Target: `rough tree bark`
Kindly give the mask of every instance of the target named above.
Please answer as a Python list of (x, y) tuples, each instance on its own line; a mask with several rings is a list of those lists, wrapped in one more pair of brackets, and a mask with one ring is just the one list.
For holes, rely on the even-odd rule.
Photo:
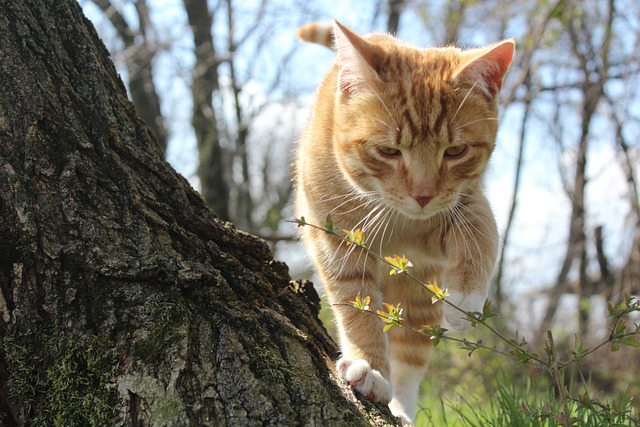
[(166, 164), (144, 125), (135, 112), (100, 40), (74, 0), (0, 1), (0, 425), (127, 425), (131, 426), (230, 425), (381, 425), (393, 423), (388, 412), (355, 398), (349, 389), (336, 380), (330, 360), (337, 355), (335, 346), (317, 320), (318, 297), (309, 285), (291, 283), (285, 265), (273, 259), (265, 243), (216, 219), (196, 192)]

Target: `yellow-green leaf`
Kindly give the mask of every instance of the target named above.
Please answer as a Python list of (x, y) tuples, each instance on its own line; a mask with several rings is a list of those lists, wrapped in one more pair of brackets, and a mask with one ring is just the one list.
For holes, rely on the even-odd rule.
[(450, 295), (447, 289), (441, 289), (437, 283), (438, 282), (434, 280), (434, 282), (426, 285), (427, 289), (433, 293), (432, 299), (432, 303), (437, 303), (435, 302), (440, 301), (444, 300)]
[(368, 311), (370, 307), (370, 296), (366, 296), (363, 300), (361, 297), (360, 292), (356, 297), (354, 301), (350, 303), (356, 308), (363, 311)]
[(393, 304), (383, 303), (387, 311), (377, 310), (376, 309), (376, 313), (385, 323), (383, 330), (385, 332), (393, 326), (402, 326), (404, 320), (402, 317), (403, 310), (400, 306), (400, 303), (396, 306), (392, 305)]
[(407, 273), (409, 268), (414, 265), (403, 255), (403, 256), (394, 255), (392, 258), (388, 256), (384, 258), (385, 260), (392, 268), (389, 273), (391, 275), (402, 273)]
[(356, 230), (342, 230), (346, 235), (347, 241), (347, 245), (353, 244), (364, 247), (365, 245), (365, 240), (364, 233), (363, 231), (359, 229), (354, 229)]

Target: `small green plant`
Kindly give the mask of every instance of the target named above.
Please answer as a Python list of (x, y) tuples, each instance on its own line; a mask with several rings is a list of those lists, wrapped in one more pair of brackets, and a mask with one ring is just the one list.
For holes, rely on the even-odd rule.
[(502, 409), (507, 408), (507, 412), (502, 414), (505, 421), (509, 417), (508, 424), (491, 424), (488, 419), (472, 418), (459, 412), (459, 419), (467, 419), (467, 425), (529, 425), (562, 426), (639, 425), (638, 415), (631, 412), (631, 399), (626, 395), (610, 403), (604, 403), (590, 396), (586, 389), (578, 393), (566, 388), (564, 379), (568, 368), (582, 362), (599, 349), (608, 345), (611, 351), (616, 351), (622, 346), (640, 348), (640, 324), (628, 325), (630, 313), (640, 312), (640, 300), (636, 297), (626, 295), (621, 303), (607, 305), (612, 324), (609, 335), (595, 346), (588, 348), (576, 334), (573, 347), (563, 356), (556, 347), (553, 334), (549, 330), (541, 353), (530, 350), (528, 342), (517, 334), (509, 336), (496, 329), (488, 320), (498, 315), (491, 309), (491, 302), (487, 300), (481, 312), (467, 312), (446, 299), (450, 294), (436, 282), (425, 283), (411, 274), (412, 263), (403, 255), (384, 256), (373, 251), (368, 247), (364, 233), (358, 229), (345, 230), (335, 227), (329, 215), (323, 227), (306, 222), (304, 217), (292, 221), (301, 227), (306, 226), (322, 230), (349, 245), (356, 245), (390, 267), (390, 275), (404, 274), (432, 295), (432, 303), (447, 304), (465, 315), (472, 327), (482, 326), (495, 338), (502, 343), (501, 347), (485, 344), (482, 339), (475, 341), (448, 335), (447, 330), (439, 325), (425, 325), (419, 329), (410, 327), (403, 322), (403, 310), (400, 305), (384, 304), (385, 311), (371, 309), (369, 296), (357, 295), (350, 305), (365, 314), (378, 316), (384, 323), (384, 332), (393, 327), (406, 327), (418, 333), (429, 336), (435, 347), (443, 340), (455, 342), (471, 357), (473, 353), (482, 349), (513, 359), (518, 366), (530, 365), (547, 372), (553, 383), (554, 405), (545, 404), (540, 407), (527, 402), (526, 397), (520, 398), (521, 404), (516, 404), (512, 390), (504, 385), (498, 386), (497, 395)]

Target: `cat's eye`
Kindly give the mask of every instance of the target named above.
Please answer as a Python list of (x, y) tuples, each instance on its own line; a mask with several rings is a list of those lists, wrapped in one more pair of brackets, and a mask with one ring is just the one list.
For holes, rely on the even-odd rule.
[(382, 155), (386, 157), (395, 157), (401, 154), (401, 152), (399, 149), (389, 146), (383, 146), (378, 148), (379, 153)]
[(465, 154), (467, 150), (467, 146), (465, 145), (455, 145), (457, 146), (452, 146), (446, 149), (445, 152), (445, 157), (452, 159), (461, 157)]

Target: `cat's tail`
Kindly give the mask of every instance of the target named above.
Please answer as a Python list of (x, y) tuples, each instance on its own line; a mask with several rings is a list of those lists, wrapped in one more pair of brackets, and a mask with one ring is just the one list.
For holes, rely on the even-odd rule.
[(334, 50), (334, 34), (332, 25), (327, 23), (312, 22), (302, 26), (298, 29), (297, 34), (300, 39), (307, 42), (316, 43)]

